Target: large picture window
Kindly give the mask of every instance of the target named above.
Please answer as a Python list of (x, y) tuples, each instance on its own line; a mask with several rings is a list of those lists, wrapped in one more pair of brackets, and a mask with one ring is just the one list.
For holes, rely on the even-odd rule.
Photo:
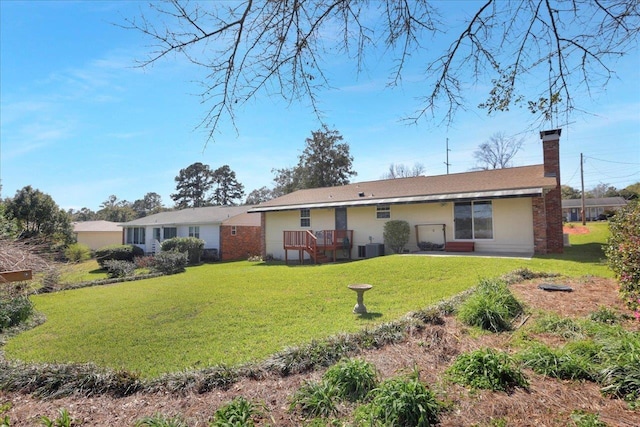
[(135, 227), (133, 228), (127, 228), (126, 235), (126, 244), (145, 244), (145, 227)]
[(305, 209), (300, 209), (300, 227), (310, 227), (310, 209), (309, 209), (303, 208)]
[(493, 226), (492, 201), (478, 201), (476, 202), (462, 202), (454, 204), (454, 219), (455, 239), (493, 239)]

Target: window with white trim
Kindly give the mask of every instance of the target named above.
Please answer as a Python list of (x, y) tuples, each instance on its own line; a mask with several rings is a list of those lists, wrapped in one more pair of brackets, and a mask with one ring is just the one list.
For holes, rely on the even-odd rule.
[(304, 209), (300, 209), (300, 227), (304, 227), (306, 228), (310, 227), (310, 209), (306, 208), (302, 208)]
[(454, 233), (455, 239), (493, 239), (493, 222), (492, 201), (475, 201), (473, 202), (460, 202), (454, 204)]
[(200, 227), (198, 226), (189, 226), (189, 237), (193, 237), (198, 238), (200, 237)]
[(383, 205), (377, 205), (376, 208), (376, 219), (390, 219), (391, 215), (390, 210), (390, 205), (385, 204)]
[(127, 228), (126, 237), (126, 244), (145, 244), (145, 227), (134, 227), (132, 228)]
[(237, 230), (236, 226), (232, 226), (231, 229), (231, 235), (234, 236), (237, 234)]

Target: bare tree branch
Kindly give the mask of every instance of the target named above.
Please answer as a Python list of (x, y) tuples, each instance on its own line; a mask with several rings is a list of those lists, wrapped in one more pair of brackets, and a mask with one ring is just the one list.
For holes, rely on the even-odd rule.
[[(201, 98), (208, 111), (201, 123), (212, 139), (222, 120), (228, 118), (235, 127), (236, 107), (263, 94), (280, 96), (288, 102), (306, 101), (322, 123), (320, 93), (332, 85), (326, 71), (327, 58), (339, 54), (354, 61), (358, 72), (364, 70), (366, 58), (372, 54), (383, 54), (393, 60), (394, 66), (389, 75), (389, 86), (399, 85), (408, 66), (417, 64), (423, 68), (426, 90), (415, 113), (406, 119), (413, 123), (443, 112), (443, 121), (451, 122), (459, 108), (468, 108), (468, 89), (491, 83), (487, 100), (478, 106), (491, 114), (516, 106), (528, 108), (537, 120), (549, 121), (574, 110), (574, 94), (586, 89), (589, 94), (595, 85), (605, 85), (614, 75), (615, 61), (621, 56), (637, 50), (640, 27), (640, 0), (634, 0), (485, 0), (471, 15), (443, 52), (434, 51), (429, 37), (446, 37), (450, 25), (429, 0), (297, 0), (221, 2), (191, 2), (187, 0), (171, 0), (163, 3), (152, 3), (147, 14), (125, 20), (123, 27), (140, 32), (152, 42), (150, 55), (139, 66), (150, 66), (172, 54), (184, 58), (206, 71)], [(536, 82), (537, 89), (532, 89), (531, 80)]]

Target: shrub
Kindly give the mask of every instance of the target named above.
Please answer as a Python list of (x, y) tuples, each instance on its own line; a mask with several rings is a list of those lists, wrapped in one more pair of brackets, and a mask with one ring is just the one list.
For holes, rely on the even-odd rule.
[(255, 405), (241, 396), (235, 398), (229, 403), (218, 409), (215, 413), (213, 422), (210, 425), (210, 427), (251, 427), (255, 425), (253, 417), (259, 413)]
[(141, 269), (151, 269), (153, 265), (154, 261), (154, 256), (143, 256), (139, 257), (135, 257), (134, 262), (136, 266), (136, 268)]
[(97, 249), (95, 255), (96, 259), (102, 268), (105, 267), (104, 263), (109, 260), (116, 260), (133, 262), (136, 256), (144, 256), (144, 252), (140, 247), (133, 245), (110, 245)]
[(187, 254), (173, 251), (163, 252), (155, 255), (152, 270), (169, 275), (184, 272), (188, 262)]
[(490, 349), (480, 349), (469, 353), (464, 353), (457, 357), (453, 364), (448, 368), (446, 372), (450, 380), (456, 383), (476, 389), (488, 389), (494, 391), (508, 391), (516, 387), (528, 388), (528, 381), (512, 359), (508, 354)]
[(632, 201), (624, 207), (616, 212), (609, 222), (610, 235), (605, 248), (605, 252), (609, 266), (616, 276), (620, 283), (620, 294), (631, 309), (637, 309), (640, 305), (640, 201)]
[(135, 272), (136, 266), (133, 262), (121, 260), (108, 260), (104, 262), (104, 267), (107, 271), (107, 276), (110, 278), (120, 278), (132, 276)]
[(204, 241), (194, 237), (178, 237), (169, 239), (162, 242), (162, 251), (165, 252), (172, 251), (184, 253), (187, 253), (189, 265), (194, 265), (200, 263), (204, 248)]
[(64, 254), (67, 260), (73, 263), (79, 263), (91, 259), (91, 252), (90, 248), (86, 245), (78, 243), (69, 245), (65, 250)]
[(434, 395), (424, 384), (420, 382), (416, 373), (408, 378), (401, 377), (393, 378), (385, 381), (377, 388), (371, 392), (372, 399), (370, 403), (362, 407), (361, 412), (366, 424), (373, 426), (413, 426), (417, 427), (437, 425), (440, 410), (440, 406)]
[(4, 331), (7, 328), (15, 326), (27, 320), (29, 316), (33, 313), (33, 305), (30, 299), (26, 296), (18, 296), (16, 297), (4, 298), (0, 299), (0, 332)]
[(410, 227), (408, 222), (403, 220), (390, 220), (385, 223), (384, 226), (383, 236), (385, 244), (389, 246), (394, 253), (401, 253), (404, 249), (405, 245), (408, 243), (410, 234)]
[(377, 373), (374, 365), (363, 360), (349, 359), (341, 362), (329, 368), (323, 377), (335, 390), (338, 397), (353, 402), (363, 400), (367, 394), (377, 386)]
[(477, 326), (493, 332), (498, 332), (510, 330), (512, 320), (523, 312), (523, 308), (519, 301), (515, 298), (503, 281), (497, 280), (490, 280), (484, 279), (480, 283), (473, 294), (461, 304), (458, 311), (458, 315), (463, 322), (472, 326)]

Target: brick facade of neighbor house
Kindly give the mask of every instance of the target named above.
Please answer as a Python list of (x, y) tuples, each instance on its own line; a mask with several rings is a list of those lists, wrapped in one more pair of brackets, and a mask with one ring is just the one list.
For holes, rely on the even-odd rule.
[(534, 241), (534, 250), (536, 254), (562, 253), (564, 247), (562, 225), (562, 203), (560, 183), (560, 164), (559, 141), (561, 130), (544, 131), (540, 133), (543, 145), (544, 170), (545, 176), (556, 177), (556, 188), (547, 190), (543, 197), (534, 197), (532, 204), (533, 211)]
[(224, 261), (245, 260), (252, 256), (257, 256), (261, 254), (262, 248), (262, 229), (260, 226), (228, 225), (222, 225), (220, 228), (220, 259)]
[(266, 213), (261, 211), (260, 215), (261, 227), (261, 256), (263, 260), (267, 260), (266, 237)]

